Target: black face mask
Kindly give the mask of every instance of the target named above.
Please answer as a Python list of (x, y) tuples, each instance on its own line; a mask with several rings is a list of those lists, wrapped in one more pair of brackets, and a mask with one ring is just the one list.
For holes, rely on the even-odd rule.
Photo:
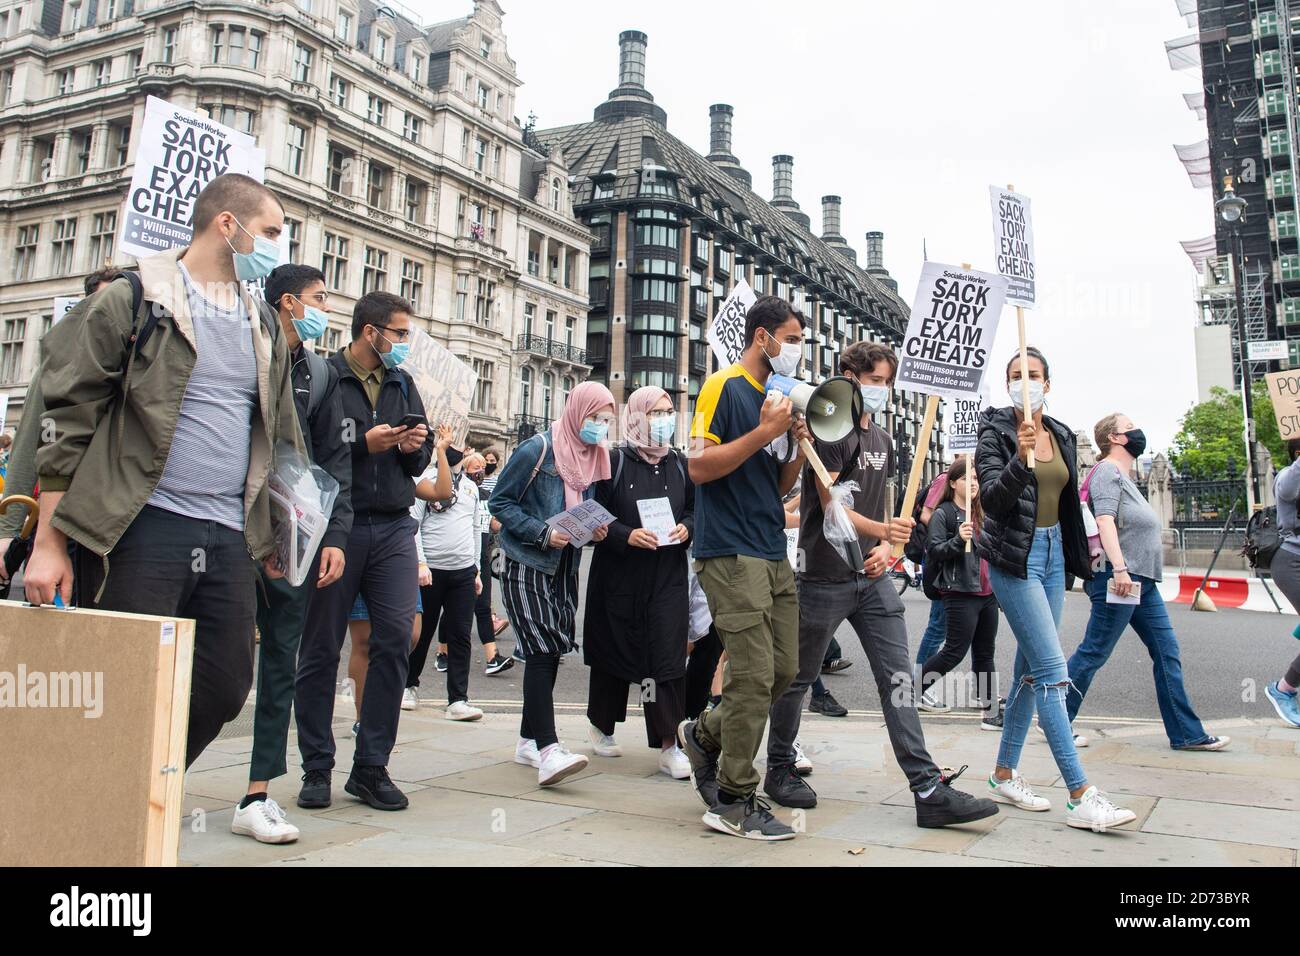
[(1129, 454), (1136, 459), (1142, 456), (1147, 446), (1147, 439), (1144, 432), (1140, 429), (1133, 429), (1120, 434), (1127, 438), (1127, 443), (1124, 447)]
[(493, 462), (486, 463), (484, 471), (485, 475), (490, 475), (494, 473), (497, 467), (497, 463)]
[(455, 468), (465, 457), (463, 452), (449, 446), (446, 450), (446, 456), (449, 467)]

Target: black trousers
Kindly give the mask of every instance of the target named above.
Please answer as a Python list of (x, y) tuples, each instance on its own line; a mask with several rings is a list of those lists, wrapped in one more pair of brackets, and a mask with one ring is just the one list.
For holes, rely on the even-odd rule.
[(86, 549), (78, 547), (76, 576), (80, 581), (81, 606), (120, 612), (190, 618), (196, 621), (186, 758), (188, 768), (217, 736), (224, 725), (238, 716), (252, 687), (257, 567), (250, 557), (243, 533), (212, 521), (195, 519), (146, 505), (111, 551), (108, 577), (98, 602), (91, 603), (103, 577), (103, 559)]
[(406, 686), (411, 689), (418, 686), (435, 630), (438, 630), (438, 643), (448, 645), (447, 692), (448, 704), (468, 700), (468, 680), (471, 661), (471, 631), (474, 609), (476, 568), (472, 566), (454, 572), (430, 568), (431, 584), (420, 588), (423, 607), (420, 638), (410, 656)]
[(976, 677), (978, 698), (987, 702), (996, 700), (994, 650), (999, 621), (999, 612), (996, 600), (992, 595), (985, 596), (957, 593), (945, 593), (942, 598), (946, 619), (945, 641), (938, 651), (922, 665), (922, 689), (927, 690), (945, 675), (959, 665), (969, 650), (972, 658), (972, 670)]
[(480, 558), (482, 589), (474, 604), (474, 615), (477, 622), (478, 637), (482, 645), (494, 643), (496, 639), (495, 630), (493, 626), (492, 594), (493, 576), (491, 569), (489, 543), (492, 535), (483, 534)]
[[(668, 681), (656, 681), (648, 680), (636, 685), (643, 709), (648, 746), (657, 749), (662, 747), (663, 740), (675, 737), (676, 728), (685, 717), (685, 696), (686, 676)], [(590, 668), (588, 714), (590, 723), (606, 734), (613, 735), (616, 725), (627, 720), (628, 692), (629, 682), (595, 668)]]
[(340, 655), (351, 609), (359, 592), (369, 610), (371, 632), (366, 682), (354, 759), (355, 766), (386, 766), (395, 740), (403, 691), (406, 683), (409, 651), (418, 591), (418, 564), (414, 539), (415, 521), (408, 514), (388, 521), (358, 515), (345, 549), (345, 570), (340, 579), (326, 589), (318, 589), (311, 602), (302, 639), (295, 690), (295, 711), (303, 770), (333, 769), (335, 753), (332, 722)]
[(715, 628), (711, 626), (708, 633), (694, 644), (688, 659), (684, 687), (684, 716), (692, 720), (697, 718), (708, 705), (713, 678), (723, 651), (721, 640)]
[(524, 667), (523, 694), (524, 699), (521, 720), (520, 736), (535, 741), (539, 751), (558, 742), (554, 717), (553, 691), (558, 673), (560, 654), (534, 654), (528, 656)]

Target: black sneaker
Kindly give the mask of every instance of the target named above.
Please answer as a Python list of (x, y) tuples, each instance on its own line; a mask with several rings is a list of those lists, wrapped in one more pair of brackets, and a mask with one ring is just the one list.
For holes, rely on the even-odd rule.
[(982, 730), (1002, 732), (1004, 721), (1006, 698), (999, 698), (996, 708), (988, 708), (983, 711), (980, 726)]
[(503, 656), (498, 652), (493, 659), (487, 662), (485, 669), (485, 674), (489, 676), (497, 674), (509, 669), (514, 666), (514, 661), (512, 658)]
[(824, 662), (820, 671), (824, 674), (833, 674), (847, 669), (852, 666), (853, 661), (842, 658), (834, 658)]
[(331, 771), (317, 769), (305, 771), (302, 777), (303, 783), (297, 801), (299, 807), (307, 809), (318, 809), (330, 807), (331, 801)]
[(751, 794), (746, 800), (728, 804), (716, 804), (702, 818), (706, 825), (723, 833), (748, 839), (772, 842), (793, 839), (795, 831), (772, 815), (768, 804)]
[(976, 797), (955, 789), (950, 784), (967, 768), (963, 767), (951, 776), (942, 776), (931, 795), (923, 799), (919, 794), (914, 794), (918, 828), (936, 828), (972, 822), (998, 814), (997, 805), (991, 800)]
[(718, 803), (717, 767), (718, 754), (706, 751), (695, 736), (696, 721), (686, 720), (678, 725), (677, 736), (678, 746), (687, 756), (691, 769), (690, 779), (701, 800), (711, 809)]
[(438, 673), (446, 673), (448, 669), (448, 658), (446, 654), (442, 653), (437, 653), (435, 659), (435, 668)]
[(817, 797), (815, 791), (806, 783), (793, 765), (769, 767), (765, 776), (763, 790), (773, 801), (782, 806), (790, 808), (811, 809), (817, 806)]
[(848, 715), (848, 710), (841, 705), (829, 691), (823, 695), (810, 697), (809, 710), (829, 717), (844, 717)]
[(405, 809), (410, 801), (392, 782), (385, 766), (354, 766), (345, 786), (345, 791), (370, 805), (374, 809), (390, 811)]

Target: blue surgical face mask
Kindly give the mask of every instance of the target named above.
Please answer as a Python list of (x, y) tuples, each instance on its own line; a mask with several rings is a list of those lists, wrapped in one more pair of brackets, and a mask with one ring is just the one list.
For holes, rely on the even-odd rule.
[(656, 445), (667, 445), (671, 440), (675, 431), (675, 419), (669, 416), (652, 419), (649, 424), (649, 430), (651, 441)]
[(860, 391), (866, 413), (871, 414), (879, 413), (885, 406), (888, 400), (890, 390), (888, 386), (876, 385), (860, 385)]
[(323, 335), (328, 326), (328, 318), (325, 312), (315, 307), (307, 305), (298, 299), (304, 308), (304, 314), (302, 318), (292, 318), (293, 325), (300, 339), (304, 341), (315, 339)]
[(276, 242), (264, 236), (253, 236), (235, 219), (240, 230), (253, 239), (253, 250), (248, 253), (239, 253), (227, 237), (226, 241), (233, 254), (236, 277), (241, 281), (254, 281), (266, 278), (279, 262), (280, 248)]
[(390, 342), (391, 347), (389, 352), (381, 352), (372, 345), (372, 349), (376, 352), (384, 367), (391, 370), (402, 364), (408, 356), (410, 345), (405, 342), (394, 343), (381, 333), (379, 336)]
[(587, 445), (596, 445), (605, 440), (609, 429), (609, 423), (592, 420), (585, 420), (578, 437)]

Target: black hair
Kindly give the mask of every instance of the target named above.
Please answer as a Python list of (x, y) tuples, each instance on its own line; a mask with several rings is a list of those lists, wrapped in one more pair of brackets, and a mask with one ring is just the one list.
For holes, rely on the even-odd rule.
[(410, 303), (400, 296), (390, 293), (377, 291), (368, 293), (360, 298), (354, 307), (352, 325), (352, 336), (354, 341), (360, 339), (365, 326), (385, 327), (393, 315), (399, 313), (413, 314), (413, 309)]
[(745, 347), (751, 345), (759, 328), (764, 329), (771, 336), (779, 326), (786, 324), (792, 316), (797, 319), (802, 330), (806, 325), (804, 317), (784, 299), (773, 295), (766, 295), (758, 298), (746, 313)]
[(96, 292), (101, 284), (111, 282), (118, 273), (122, 271), (119, 267), (108, 265), (86, 276), (83, 286), (85, 296), (89, 296)]
[[(1050, 381), (1050, 372), (1048, 363), (1041, 351), (1032, 346), (1027, 346), (1025, 352), (1028, 358), (1037, 358), (1042, 365), (1043, 369), (1043, 381)], [(1020, 352), (1018, 348), (1008, 363), (1006, 371), (1007, 382), (1011, 381), (1010, 376), (1011, 370), (1020, 362)]]
[(857, 374), (870, 374), (881, 361), (887, 362), (890, 366), (889, 381), (892, 386), (899, 364), (897, 356), (893, 349), (887, 345), (875, 342), (857, 341), (847, 344), (839, 358), (839, 374), (856, 378)]
[(312, 266), (295, 264), (286, 264), (275, 267), (265, 280), (264, 293), (266, 302), (274, 309), (279, 309), (284, 295), (300, 296), (305, 289), (316, 282), (323, 282), (325, 277), (322, 271)]
[(209, 181), (195, 200), (193, 216), (193, 231), (195, 235), (206, 229), (219, 214), (228, 211), (245, 224), (262, 211), (268, 200), (273, 201), (283, 210), (283, 205), (272, 190), (252, 177), (236, 173), (228, 173), (216, 177)]

